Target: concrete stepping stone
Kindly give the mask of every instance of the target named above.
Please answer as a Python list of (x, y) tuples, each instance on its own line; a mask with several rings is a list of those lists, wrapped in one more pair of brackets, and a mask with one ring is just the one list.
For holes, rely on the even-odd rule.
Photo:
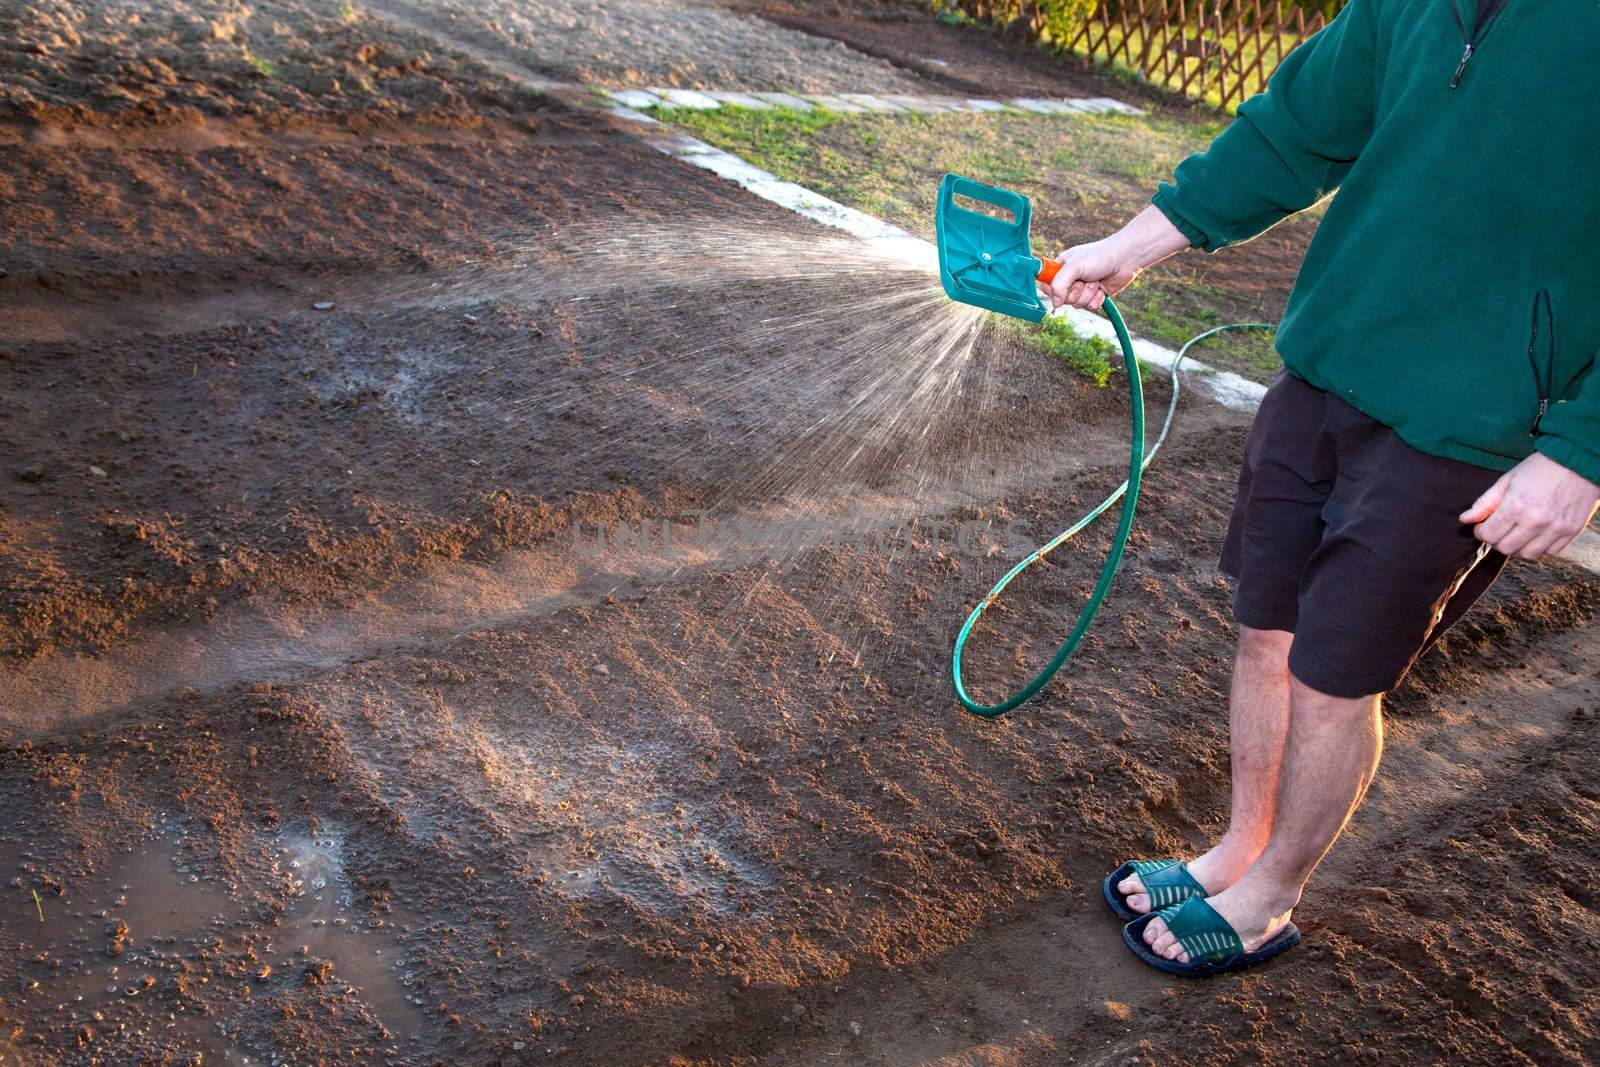
[(840, 97), (849, 102), (855, 103), (871, 112), (890, 113), (903, 113), (907, 110), (875, 95), (862, 93), (839, 93)]
[(668, 106), (704, 110), (712, 110), (720, 107), (718, 101), (702, 92), (684, 89), (651, 87), (648, 91), (665, 100)]
[(1045, 115), (1055, 115), (1073, 112), (1077, 109), (1068, 105), (1065, 101), (1030, 98), (1016, 98), (1010, 102), (1016, 106), (1028, 111)]
[(766, 110), (771, 108), (773, 104), (752, 94), (738, 92), (718, 91), (708, 91), (706, 95), (722, 104), (758, 110)]
[(774, 105), (787, 107), (802, 111), (807, 111), (815, 109), (816, 105), (797, 96), (785, 92), (765, 91), (752, 94)]
[(942, 113), (950, 110), (931, 98), (901, 95), (884, 95), (883, 100), (909, 111), (930, 114)]
[(865, 113), (868, 109), (861, 105), (846, 100), (839, 96), (824, 94), (805, 94), (804, 98), (821, 109), (846, 113)]
[(973, 111), (982, 112), (1002, 112), (1012, 110), (1009, 106), (998, 101), (983, 99), (970, 99), (965, 102)]
[(1103, 111), (1132, 116), (1138, 116), (1144, 114), (1143, 109), (1112, 98), (1088, 98), (1080, 103), (1098, 104)]
[(630, 108), (640, 109), (665, 105), (665, 101), (660, 97), (646, 90), (638, 89), (625, 89), (619, 90), (609, 89), (604, 91), (608, 97)]

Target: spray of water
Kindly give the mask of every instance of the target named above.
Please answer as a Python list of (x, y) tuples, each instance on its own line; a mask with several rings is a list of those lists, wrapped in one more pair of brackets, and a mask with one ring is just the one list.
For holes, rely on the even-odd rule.
[[(425, 366), (403, 369), (408, 384), (443, 369), (471, 367), (480, 377), (492, 363), (516, 363), (522, 390), (465, 397), (466, 417), (540, 434), (570, 418), (597, 431), (563, 444), (567, 461), (604, 468), (630, 448), (646, 451), (651, 470), (690, 478), (717, 470), (703, 510), (713, 516), (781, 502), (809, 534), (826, 505), (871, 489), (923, 503), (926, 494), (984, 459), (951, 448), (958, 422), (981, 422), (995, 403), (995, 367), (973, 359), (984, 314), (944, 296), (925, 245), (766, 232), (750, 225), (700, 221), (620, 229), (614, 223), (585, 223), (533, 238), (505, 238), (508, 255), (455, 271), (447, 278), (388, 279), (365, 305), (381, 308), (541, 307), (569, 322), (584, 365), (550, 366), (551, 355), (523, 337), (438, 349)], [(674, 413), (715, 428), (714, 439), (644, 435), (650, 427), (618, 424), (623, 411), (670, 422)], [(509, 458), (489, 468), (508, 487), (543, 495), (537, 472)], [(770, 547), (780, 557), (789, 549), (780, 536)]]
[[(426, 365), (407, 370), (416, 386), (441, 369), (516, 365), (521, 388), (458, 397), (468, 421), (524, 430), (531, 439), (561, 438), (565, 468), (640, 470), (647, 482), (696, 486), (695, 537), (726, 552), (752, 548), (783, 564), (818, 543), (871, 538), (891, 547), (912, 517), (955, 504), (1010, 456), (985, 453), (966, 428), (998, 415), (996, 362), (974, 358), (985, 314), (949, 300), (938, 284), (936, 262), (925, 242), (866, 241), (804, 229), (774, 230), (742, 222), (697, 219), (644, 225), (597, 219), (534, 235), (502, 234), (497, 255), (439, 277), (390, 278), (358, 303), (377, 310), (430, 308), (488, 316), (506, 308), (531, 309), (562, 322), (572, 341), (557, 353), (522, 334), (435, 351)], [(539, 463), (506, 457), (486, 466), (496, 484), (540, 498), (561, 487), (544, 483)], [(831, 601), (847, 617), (859, 590), (839, 587)]]

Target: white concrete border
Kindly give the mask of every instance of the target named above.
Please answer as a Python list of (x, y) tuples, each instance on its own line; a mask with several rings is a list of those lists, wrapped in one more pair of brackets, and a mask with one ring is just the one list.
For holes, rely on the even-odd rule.
[(1142, 109), (1111, 98), (1017, 98), (1009, 100), (864, 93), (807, 94), (766, 91), (691, 90), (665, 87), (649, 87), (641, 89), (603, 89), (604, 94), (625, 106), (637, 109), (654, 106), (706, 110), (725, 105), (759, 109), (782, 105), (803, 111), (819, 108), (850, 112), (915, 113), (936, 114), (950, 112), (1030, 112), (1043, 115), (1118, 113), (1128, 115), (1143, 115)]

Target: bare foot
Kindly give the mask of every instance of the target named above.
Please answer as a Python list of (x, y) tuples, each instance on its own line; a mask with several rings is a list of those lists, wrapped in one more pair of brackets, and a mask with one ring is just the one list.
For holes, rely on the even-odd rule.
[[(1258, 879), (1240, 879), (1233, 887), (1207, 898), (1206, 902), (1231, 925), (1242, 941), (1244, 951), (1253, 952), (1271, 940), (1288, 924), (1297, 895), (1286, 896), (1279, 887), (1267, 886)], [(1161, 918), (1155, 917), (1148, 922), (1143, 931), (1143, 938), (1153, 951), (1168, 959), (1183, 963), (1190, 962), (1189, 954), (1170, 932)]]
[[(1206, 891), (1208, 897), (1226, 890), (1241, 878), (1259, 856), (1262, 849), (1251, 844), (1239, 844), (1226, 835), (1217, 845), (1201, 856), (1187, 863), (1189, 872)], [(1152, 906), (1140, 876), (1133, 874), (1119, 882), (1116, 888), (1124, 896), (1127, 907), (1137, 914), (1147, 913)]]

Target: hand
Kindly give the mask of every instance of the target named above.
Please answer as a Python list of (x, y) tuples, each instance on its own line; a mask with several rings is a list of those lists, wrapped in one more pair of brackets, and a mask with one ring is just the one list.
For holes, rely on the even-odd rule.
[(1497, 480), (1460, 518), (1461, 522), (1474, 525), (1475, 536), (1505, 555), (1530, 560), (1561, 552), (1585, 529), (1600, 504), (1600, 487), (1537, 451)]
[(1055, 307), (1066, 305), (1098, 311), (1106, 296), (1118, 294), (1131, 283), (1141, 268), (1117, 245), (1117, 238), (1113, 236), (1100, 241), (1077, 246), (1059, 255), (1057, 260), (1061, 265), (1050, 286), (1051, 303)]
[(1127, 287), (1141, 270), (1189, 246), (1189, 240), (1153, 205), (1146, 208), (1118, 232), (1102, 240), (1074, 247), (1056, 258), (1061, 266), (1048, 289), (1053, 308), (1068, 305), (1097, 311), (1108, 295), (1115, 295)]

